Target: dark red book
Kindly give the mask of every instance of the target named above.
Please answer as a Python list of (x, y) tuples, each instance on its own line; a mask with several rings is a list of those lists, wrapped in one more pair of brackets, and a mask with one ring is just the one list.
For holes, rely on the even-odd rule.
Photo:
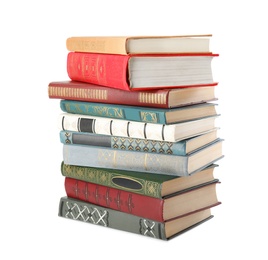
[(49, 98), (72, 100), (112, 104), (128, 105), (145, 107), (166, 108), (178, 107), (206, 102), (216, 100), (215, 93), (215, 86), (195, 87), (151, 90), (145, 91), (129, 91), (82, 82), (74, 81), (56, 81), (54, 82), (50, 82), (48, 86), (48, 94)]
[(69, 52), (67, 58), (67, 69), (68, 75), (71, 80), (85, 82), (125, 90), (144, 90), (164, 88), (172, 88), (197, 86), (218, 85), (213, 81), (211, 63), (213, 57), (218, 56), (217, 54), (207, 53), (194, 54), (138, 55), (101, 54), (95, 53)]
[(216, 189), (217, 179), (213, 180), (212, 182), (197, 186), (191, 188), (162, 198), (161, 199), (130, 192), (118, 189), (92, 183), (67, 177), (65, 177), (65, 185), (66, 195), (71, 198), (77, 199), (123, 212), (157, 221), (164, 221), (187, 215), (198, 211), (218, 205), (220, 203), (217, 198)]

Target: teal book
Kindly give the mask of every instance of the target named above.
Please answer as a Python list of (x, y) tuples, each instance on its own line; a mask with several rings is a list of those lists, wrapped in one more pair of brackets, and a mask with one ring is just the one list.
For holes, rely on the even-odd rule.
[(180, 141), (176, 142), (172, 142), (152, 140), (136, 138), (124, 137), (117, 136), (101, 135), (92, 133), (71, 131), (66, 131), (62, 130), (60, 133), (60, 139), (61, 143), (70, 145), (75, 144), (97, 146), (110, 148), (118, 150), (134, 151), (141, 152), (158, 153), (165, 154), (182, 155), (186, 155), (196, 150), (217, 140), (217, 131), (215, 130), (190, 138)]
[(212, 218), (211, 210), (210, 208), (199, 211), (188, 215), (163, 222), (153, 221), (153, 220), (140, 217), (127, 213), (100, 206), (79, 200), (67, 197), (61, 197), (59, 204), (58, 216), (68, 219), (110, 228), (117, 230), (124, 231), (152, 238), (163, 240), (169, 240), (199, 225)]
[(79, 145), (63, 145), (63, 160), (65, 164), (91, 167), (95, 167), (143, 172), (148, 172), (158, 174), (164, 174), (178, 176), (187, 176), (203, 169), (223, 157), (222, 150), (222, 139), (221, 139), (213, 143), (188, 155), (184, 156), (164, 154), (149, 153), (119, 150), (102, 147)]
[(87, 102), (71, 100), (60, 100), (60, 107), (63, 112), (85, 115), (101, 117), (119, 119), (126, 120), (149, 123), (164, 124), (171, 124), (186, 121), (217, 115), (215, 105), (217, 104), (211, 103), (205, 103), (192, 105), (176, 108), (153, 108), (137, 106), (116, 105), (116, 104), (99, 103)]

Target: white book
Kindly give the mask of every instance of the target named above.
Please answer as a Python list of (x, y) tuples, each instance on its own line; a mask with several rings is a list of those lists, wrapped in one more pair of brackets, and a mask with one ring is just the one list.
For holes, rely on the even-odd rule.
[(98, 134), (115, 136), (136, 138), (153, 140), (162, 141), (175, 142), (199, 135), (217, 129), (215, 125), (215, 120), (220, 115), (207, 117), (195, 120), (187, 121), (169, 125), (149, 123), (139, 122), (101, 117), (97, 117), (78, 114), (64, 113), (59, 115), (59, 129), (62, 130), (93, 133)]

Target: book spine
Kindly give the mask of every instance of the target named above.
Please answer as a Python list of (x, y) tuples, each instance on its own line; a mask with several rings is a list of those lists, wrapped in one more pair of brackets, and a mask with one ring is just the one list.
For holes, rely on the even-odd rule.
[(85, 83), (81, 84), (81, 82), (74, 82), (73, 81), (60, 83), (56, 82), (51, 82), (48, 87), (48, 94), (49, 98), (71, 100), (83, 101), (90, 102), (98, 102), (110, 104), (119, 104), (128, 105), (149, 107), (162, 108), (168, 108), (169, 90), (163, 89), (156, 91), (132, 91), (132, 92), (119, 89), (105, 87), (91, 84), (85, 85)]
[(127, 37), (113, 37), (115, 38), (109, 37), (69, 37), (66, 41), (66, 49), (70, 51), (81, 52), (103, 53), (120, 54), (127, 54), (126, 47), (126, 45)]
[(59, 204), (59, 208), (58, 215), (65, 218), (70, 219), (76, 220), (101, 226), (143, 235), (164, 240), (166, 240), (166, 237), (164, 229), (164, 223), (154, 221), (149, 219), (143, 218), (130, 214), (103, 207), (97, 205), (66, 197), (61, 197)]
[(153, 220), (163, 222), (163, 200), (130, 192), (125, 191), (109, 187), (66, 177), (65, 180), (65, 186), (66, 196), (98, 205), (134, 215), (139, 217), (148, 218)]
[(159, 174), (163, 174), (175, 176), (188, 176), (188, 156), (167, 155), (163, 154), (141, 153), (133, 151), (127, 151), (117, 150), (106, 148), (101, 148), (92, 146), (74, 145), (63, 145), (63, 159), (65, 164), (74, 165), (78, 165), (88, 167), (92, 167), (111, 168), (121, 170), (126, 170)]
[(174, 126), (172, 125), (156, 124), (124, 120), (96, 117), (76, 114), (64, 113), (60, 115), (58, 121), (60, 130), (82, 132), (99, 134), (113, 136), (117, 136), (135, 138), (154, 140), (158, 141), (162, 141), (175, 142), (174, 131)]
[(94, 146), (107, 147), (118, 150), (134, 151), (139, 152), (157, 153), (164, 154), (182, 155), (186, 155), (186, 141), (184, 140), (177, 142), (170, 142), (142, 139), (114, 136), (99, 135), (95, 134), (70, 131), (60, 131), (60, 139), (61, 143), (66, 144), (72, 144), (89, 145)]
[(101, 185), (140, 194), (157, 198), (161, 198), (161, 192), (162, 184), (163, 183), (151, 180), (147, 180), (143, 178), (146, 173), (142, 173), (142, 176), (139, 177), (140, 173), (128, 174), (124, 172), (113, 169), (96, 168), (92, 167), (87, 167), (72, 165), (68, 165), (63, 162), (61, 164), (61, 173), (63, 176), (72, 178)]
[(60, 107), (63, 112), (78, 114), (93, 116), (110, 118), (128, 120), (142, 122), (150, 123), (167, 124), (165, 113), (165, 111), (156, 111), (156, 109), (148, 109), (150, 108), (143, 109), (142, 107), (130, 106), (114, 105), (110, 105), (103, 103), (94, 103), (84, 102), (69, 100), (60, 100)]
[(70, 79), (76, 81), (80, 81), (120, 89), (129, 90), (129, 87), (127, 77), (128, 64), (129, 56), (125, 55), (117, 55), (103, 54), (91, 53), (73, 52), (69, 52), (67, 58), (67, 72)]

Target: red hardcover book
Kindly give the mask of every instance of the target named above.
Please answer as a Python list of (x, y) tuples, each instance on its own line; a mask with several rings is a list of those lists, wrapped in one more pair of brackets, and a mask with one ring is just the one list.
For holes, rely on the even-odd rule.
[(215, 88), (214, 86), (182, 88), (170, 89), (162, 89), (147, 91), (128, 91), (114, 88), (106, 87), (88, 83), (75, 81), (58, 81), (54, 82), (50, 82), (48, 86), (48, 94), (49, 98), (72, 100), (103, 103), (110, 104), (115, 104), (139, 106), (145, 107), (166, 108), (178, 107), (183, 106), (200, 103), (216, 100), (215, 93)]
[(197, 86), (218, 85), (213, 80), (212, 75), (211, 64), (212, 58), (219, 55), (208, 53), (193, 54), (155, 55), (130, 55), (108, 54), (73, 52), (69, 52), (67, 58), (67, 72), (70, 79), (74, 81), (79, 81), (115, 88), (126, 90), (143, 90), (165, 88), (172, 88)]
[(220, 204), (217, 198), (216, 191), (216, 185), (219, 180), (215, 180), (208, 184), (201, 185), (170, 196), (165, 197), (161, 199), (147, 196), (97, 184), (71, 178), (65, 176), (65, 186), (66, 194), (68, 197), (77, 199), (120, 211), (157, 221), (164, 221), (169, 220), (189, 214), (197, 211), (215, 206)]

